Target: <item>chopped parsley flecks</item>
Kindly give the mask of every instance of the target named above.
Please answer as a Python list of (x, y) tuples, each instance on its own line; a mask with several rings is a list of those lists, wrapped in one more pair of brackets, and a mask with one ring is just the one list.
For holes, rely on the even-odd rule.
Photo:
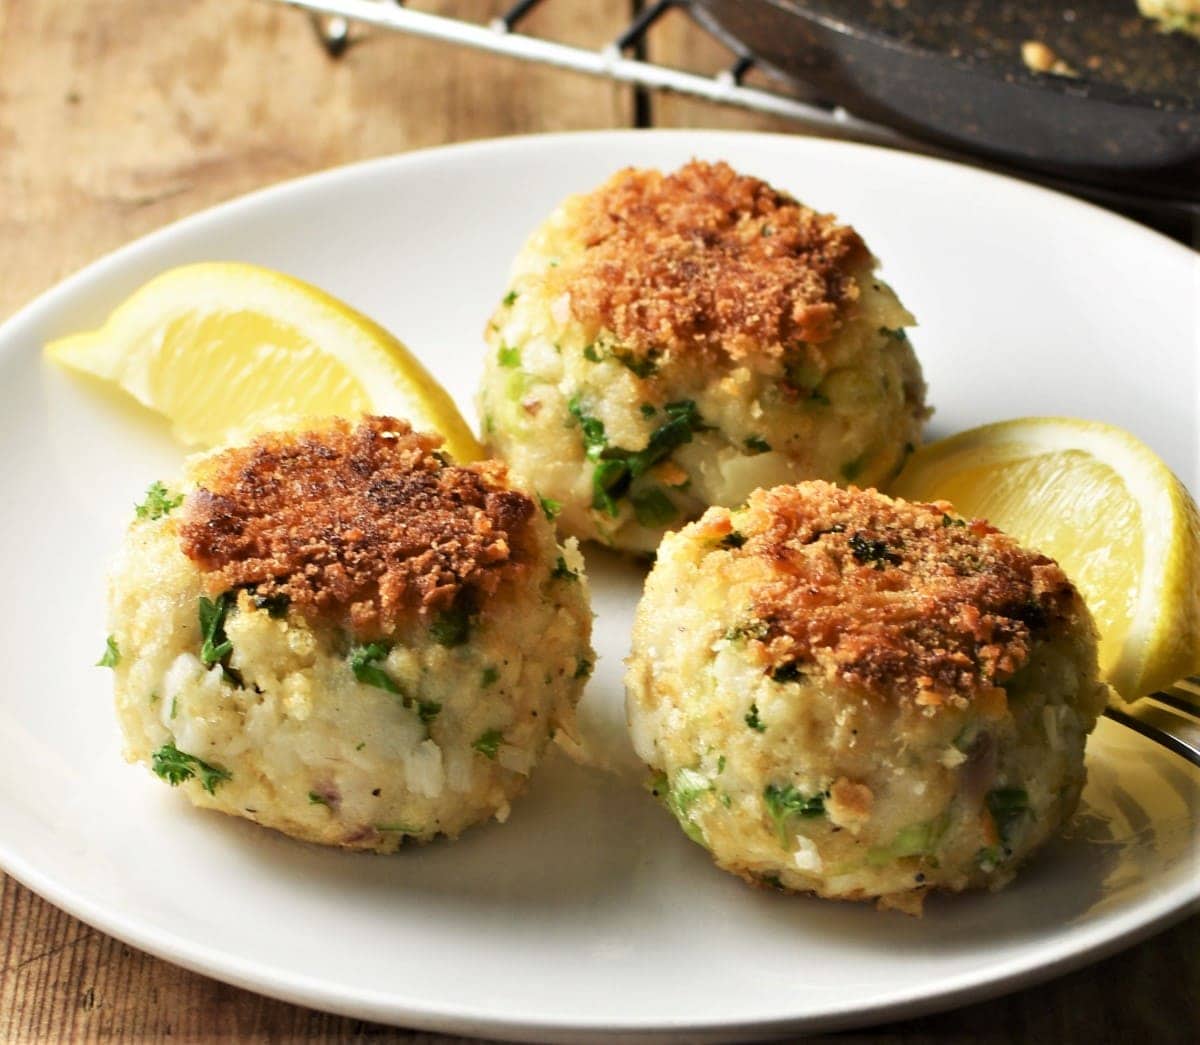
[(234, 592), (224, 592), (213, 601), (200, 595), (198, 611), (202, 638), (200, 657), (203, 664), (210, 667), (226, 660), (232, 652), (232, 643), (227, 637), (224, 625), (228, 612), (235, 604)]
[(718, 775), (723, 774), (726, 764), (726, 756), (722, 754), (718, 757), (717, 770)]
[(898, 831), (892, 845), (893, 854), (898, 858), (916, 855), (924, 855), (933, 851), (944, 834), (949, 822), (945, 817), (940, 817), (907, 826)]
[(559, 555), (556, 560), (556, 563), (551, 573), (552, 579), (565, 580), (578, 580), (579, 576), (578, 572), (571, 569), (567, 564), (563, 556)]
[(659, 368), (656, 356), (653, 352), (645, 356), (640, 356), (630, 353), (613, 350), (612, 354), (614, 358), (638, 377), (644, 379), (656, 373)]
[(96, 662), (96, 666), (111, 668), (115, 667), (120, 663), (121, 655), (117, 641), (112, 635), (107, 635), (105, 642), (105, 649), (100, 659)]
[(257, 608), (266, 611), (272, 619), (285, 619), (290, 605), (290, 598), (286, 594), (280, 593), (272, 595), (261, 595), (255, 592), (251, 598)]
[(543, 513), (547, 520), (553, 522), (561, 512), (562, 507), (562, 503), (556, 500), (538, 495), (538, 499)]
[(174, 696), (172, 699), (170, 708), (169, 717), (172, 720), (176, 719), (178, 712), (178, 696)]
[(987, 793), (985, 801), (988, 809), (992, 816), (1001, 839), (1006, 845), (1012, 837), (1019, 822), (1030, 812), (1028, 795), (1025, 789), (1005, 787), (991, 790)]
[(497, 682), (499, 678), (499, 670), (493, 666), (488, 666), (483, 669), (481, 675), (480, 684), (481, 688), (488, 688)]
[(435, 720), (442, 709), (442, 704), (437, 702), (429, 701), (417, 701), (416, 706), (419, 718), (422, 724), (428, 726)]
[(648, 402), (640, 403), (639, 410), (644, 418), (648, 419), (654, 416), (657, 412), (656, 407)]
[(705, 425), (700, 417), (697, 406), (693, 400), (679, 400), (666, 403), (663, 407), (664, 413), (671, 419), (685, 424), (690, 431), (706, 431), (709, 426)]
[(848, 544), (855, 559), (860, 563), (873, 565), (874, 570), (884, 570), (887, 565), (897, 565), (901, 563), (901, 557), (890, 550), (886, 542), (882, 540), (868, 538), (859, 533), (854, 533), (848, 540)]
[(324, 806), (327, 808), (332, 808), (329, 799), (315, 791), (308, 791), (308, 799), (310, 804), (316, 804)]
[(735, 641), (743, 639), (763, 639), (767, 636), (769, 628), (765, 621), (758, 619), (751, 619), (742, 623), (736, 624), (727, 629), (723, 637), (728, 640)]
[(501, 367), (510, 368), (518, 368), (521, 364), (521, 353), (519, 348), (506, 345), (502, 343), (498, 349), (497, 360)]
[(568, 402), (568, 410), (580, 426), (586, 457), (594, 462), (592, 507), (613, 516), (617, 514), (617, 500), (628, 493), (631, 483), (668, 456), (679, 446), (691, 441), (693, 433), (706, 428), (699, 416), (694, 401), (686, 400), (666, 404), (663, 409), (668, 418), (653, 431), (645, 449), (632, 451), (609, 445), (603, 421), (587, 413), (576, 395)]
[(399, 687), (378, 663), (386, 659), (391, 648), (384, 642), (373, 642), (368, 644), (352, 646), (349, 655), (349, 665), (357, 681), (399, 696), (401, 692)]
[(589, 459), (596, 460), (607, 447), (607, 438), (604, 425), (601, 420), (590, 415), (586, 412), (577, 394), (568, 401), (568, 411), (576, 420), (580, 427), (583, 438), (585, 453)]
[(464, 644), (468, 639), (470, 631), (469, 612), (463, 607), (452, 607), (438, 615), (430, 626), (430, 636), (439, 644), (446, 647), (456, 647)]
[(593, 671), (593, 664), (589, 660), (582, 658), (578, 658), (573, 678), (578, 679), (585, 679), (590, 677)]
[(907, 334), (904, 328), (898, 328), (880, 327), (878, 332), (894, 340), (903, 342), (908, 340)]
[(712, 789), (712, 783), (705, 775), (697, 770), (684, 768), (677, 771), (674, 781), (670, 789), (671, 799), (676, 809), (681, 813), (686, 814), (700, 796)]
[(594, 343), (589, 343), (583, 350), (583, 357), (590, 362), (599, 363), (603, 357), (598, 346)]
[(614, 517), (618, 514), (617, 499), (627, 491), (629, 484), (629, 471), (627, 465), (618, 459), (599, 460), (593, 472), (593, 496), (592, 507), (597, 510), (601, 510)]
[(517, 291), (513, 290), (509, 290), (502, 300), (503, 305), (510, 308), (515, 302), (519, 296)]
[(792, 817), (811, 818), (825, 815), (825, 794), (820, 792), (813, 795), (805, 795), (791, 785), (780, 787), (773, 785), (767, 785), (763, 793), (764, 803), (782, 844), (787, 843), (787, 823)]
[(765, 732), (766, 728), (766, 724), (762, 722), (759, 716), (759, 711), (756, 703), (752, 703), (748, 712), (744, 717), (744, 721), (749, 728), (758, 732)]
[(488, 730), (479, 736), (472, 744), (473, 749), (491, 760), (495, 760), (498, 750), (503, 738), (500, 730)]
[(733, 530), (723, 536), (719, 543), (719, 547), (730, 550), (740, 548), (746, 544), (747, 537), (739, 531)]
[(754, 454), (761, 454), (771, 451), (771, 445), (759, 436), (750, 436), (745, 439), (744, 444), (746, 448)]
[(194, 777), (198, 778), (202, 786), (210, 795), (214, 794), (218, 784), (232, 779), (232, 774), (223, 768), (212, 765), (192, 755), (178, 750), (172, 740), (152, 754), (152, 768), (156, 775), (165, 780), (172, 786), (176, 786)]
[(949, 819), (944, 816), (938, 818), (909, 825), (899, 830), (890, 845), (870, 848), (867, 854), (867, 861), (870, 866), (881, 867), (900, 859), (916, 856), (926, 857), (934, 853), (949, 824)]
[(1001, 864), (1008, 855), (1008, 851), (1000, 845), (993, 845), (979, 849), (975, 855), (975, 862), (985, 871), (992, 870)]
[(954, 527), (964, 528), (968, 525), (965, 520), (959, 517), (953, 517), (943, 512), (942, 519), (942, 524), (943, 528)]
[(632, 492), (629, 498), (639, 525), (653, 529), (663, 526), (677, 519), (679, 513), (674, 503), (660, 488), (652, 486)]
[(799, 662), (791, 661), (773, 668), (768, 673), (770, 678), (777, 683), (799, 682), (804, 678)]
[(141, 520), (154, 520), (168, 514), (173, 510), (181, 505), (184, 499), (182, 494), (172, 495), (161, 481), (156, 481), (147, 488), (144, 501), (135, 507), (136, 517)]
[(650, 783), (651, 792), (663, 800), (668, 809), (676, 819), (687, 836), (699, 844), (704, 845), (705, 841), (702, 829), (691, 819), (690, 811), (700, 797), (713, 789), (711, 781), (697, 770), (684, 768), (678, 771), (672, 783), (664, 773), (655, 774)]

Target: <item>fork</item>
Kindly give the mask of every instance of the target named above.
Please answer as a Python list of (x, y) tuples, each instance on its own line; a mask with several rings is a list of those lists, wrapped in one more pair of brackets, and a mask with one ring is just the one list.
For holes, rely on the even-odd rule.
[(1164, 691), (1158, 691), (1145, 696), (1134, 704), (1120, 707), (1110, 706), (1103, 711), (1107, 717), (1139, 733), (1200, 767), (1200, 676), (1189, 676)]

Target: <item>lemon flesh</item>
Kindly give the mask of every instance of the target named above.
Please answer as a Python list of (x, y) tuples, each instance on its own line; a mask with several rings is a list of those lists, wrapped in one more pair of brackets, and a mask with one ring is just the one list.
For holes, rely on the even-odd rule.
[(1063, 418), (1027, 418), (984, 426), (919, 449), (891, 490), (910, 500), (948, 499), (961, 513), (983, 518), (1059, 562), (1086, 599), (1100, 632), (1100, 668), (1109, 682), (1127, 701), (1164, 687), (1200, 669), (1200, 524), (1195, 503), (1181, 483), (1152, 451), (1127, 431), (1104, 424)]
[(112, 383), (169, 420), (176, 436), (188, 445), (208, 447), (241, 440), (268, 427), (288, 427), (309, 418), (383, 413), (408, 420), (417, 429), (441, 433), (450, 454), (459, 461), (478, 459), (483, 451), (449, 396), (402, 343), (377, 324), (334, 297), (291, 276), (247, 263), (197, 263), (171, 269), (145, 284), (115, 310), (101, 328), (54, 341), (46, 346), (47, 357), (62, 365)]

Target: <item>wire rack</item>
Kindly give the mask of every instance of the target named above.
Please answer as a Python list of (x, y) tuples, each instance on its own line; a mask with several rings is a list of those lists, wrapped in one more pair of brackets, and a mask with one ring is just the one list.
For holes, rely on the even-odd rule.
[(855, 117), (839, 105), (786, 92), (747, 84), (745, 79), (757, 66), (754, 58), (735, 43), (721, 36), (720, 42), (735, 54), (730, 66), (713, 76), (664, 66), (644, 59), (648, 36), (669, 12), (678, 8), (692, 14), (689, 0), (658, 0), (645, 6), (615, 38), (600, 48), (593, 49), (544, 38), (521, 30), (535, 10), (567, 0), (519, 0), (498, 17), (483, 23), (411, 9), (400, 0), (273, 0), (309, 12), (320, 39), (332, 56), (340, 55), (351, 41), (351, 23), (356, 23), (501, 54), (653, 90), (671, 91), (784, 118), (808, 129), (876, 143), (933, 151), (886, 127)]
[[(404, 0), (270, 0), (307, 12), (322, 44), (336, 58), (355, 40), (353, 26), (365, 26), (458, 45), (629, 84), (646, 91), (669, 91), (782, 118), (808, 133), (839, 137), (939, 156), (1010, 174), (1117, 209), (1184, 242), (1200, 243), (1200, 204), (1171, 200), (1154, 200), (1131, 192), (1094, 186), (1011, 168), (979, 157), (914, 139), (890, 128), (859, 117), (837, 104), (811, 95), (803, 85), (768, 75), (757, 77), (770, 86), (746, 83), (759, 64), (741, 45), (705, 23), (703, 15), (689, 0), (654, 0), (646, 4), (615, 37), (599, 48), (579, 46), (524, 31), (532, 13), (555, 4), (563, 8), (569, 0), (516, 0), (503, 14), (482, 23), (405, 7)], [(649, 37), (672, 10), (685, 11), (695, 23), (732, 53), (731, 63), (715, 75), (664, 66), (647, 59)]]

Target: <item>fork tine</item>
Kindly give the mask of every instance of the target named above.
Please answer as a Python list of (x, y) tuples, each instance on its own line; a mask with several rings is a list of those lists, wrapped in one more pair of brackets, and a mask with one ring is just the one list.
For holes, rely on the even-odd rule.
[(1183, 693), (1189, 696), (1193, 705), (1200, 704), (1200, 677), (1194, 676), (1190, 676), (1176, 683), (1172, 688), (1173, 691)]
[(1200, 709), (1191, 706), (1185, 715), (1176, 709), (1173, 702), (1169, 704), (1159, 699), (1165, 695), (1156, 693), (1140, 700), (1137, 704), (1122, 708), (1108, 706), (1103, 713), (1111, 719), (1126, 726), (1186, 759), (1194, 765), (1200, 768)]
[(1166, 691), (1158, 691), (1148, 694), (1146, 698), (1168, 706), (1180, 713), (1187, 716), (1200, 718), (1200, 689), (1194, 691), (1186, 688), (1182, 682), (1176, 684)]

